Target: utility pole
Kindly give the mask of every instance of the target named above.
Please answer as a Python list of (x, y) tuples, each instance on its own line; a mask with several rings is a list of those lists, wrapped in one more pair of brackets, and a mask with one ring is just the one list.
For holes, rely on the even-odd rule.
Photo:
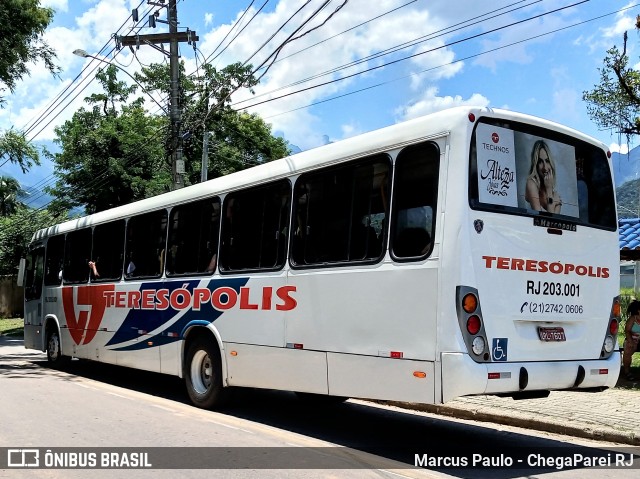
[[(171, 188), (178, 189), (184, 186), (183, 176), (185, 172), (184, 162), (182, 154), (182, 129), (181, 120), (182, 112), (180, 102), (179, 51), (179, 42), (186, 42), (191, 43), (200, 40), (195, 31), (178, 32), (177, 0), (147, 0), (147, 4), (161, 7), (149, 16), (149, 27), (156, 27), (156, 22), (169, 24), (169, 33), (123, 36), (118, 37), (119, 45), (137, 49), (141, 44), (150, 46), (163, 53), (169, 57), (170, 73), (170, 107), (169, 111), (171, 136), (170, 151), (172, 162), (173, 183)], [(159, 20), (160, 8), (167, 8), (167, 20)], [(132, 12), (134, 20), (137, 19), (137, 9)], [(164, 43), (169, 43), (169, 53), (164, 48)]]
[(203, 147), (201, 167), (201, 182), (207, 181), (208, 177), (208, 163), (209, 165), (208, 156), (209, 142), (210, 138), (215, 133), (211, 132), (205, 130), (203, 137)]

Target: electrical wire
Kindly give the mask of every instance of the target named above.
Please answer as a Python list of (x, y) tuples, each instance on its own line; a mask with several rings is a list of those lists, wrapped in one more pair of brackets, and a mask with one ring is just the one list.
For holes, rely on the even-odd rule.
[(543, 0), (535, 0), (525, 5), (494, 15), (499, 11), (527, 0), (522, 0), (515, 3), (499, 9), (493, 10), (428, 34), (386, 49), (320, 73), (315, 74), (311, 76), (254, 96), (248, 99), (238, 101), (234, 105), (238, 105), (252, 101), (263, 96), (269, 95), (278, 91), (290, 88), (297, 85), (303, 84), (309, 81), (336, 73), (340, 71), (369, 61), (425, 42), (478, 24), (482, 22), (482, 18), (492, 15), (492, 18), (496, 18), (523, 8), (526, 8), (542, 1)]
[(581, 0), (581, 1), (540, 14), (505, 25), (488, 30), (484, 32), (469, 36), (465, 38), (457, 40), (420, 52), (379, 65), (374, 66), (361, 71), (300, 89), (280, 96), (254, 103), (244, 107), (244, 109), (251, 108), (269, 102), (284, 98), (299, 93), (331, 84), (340, 82), (357, 76), (424, 55), (445, 48), (472, 40), (527, 22), (588, 2), (589, 0)]
[[(603, 18), (637, 6), (639, 5), (638, 4), (632, 5), (616, 11), (612, 12), (584, 21), (580, 22), (548, 32), (541, 34), (506, 45), (501, 46), (490, 50), (466, 57), (450, 63), (452, 64), (482, 55), (488, 54), (498, 50), (522, 43), (547, 35), (563, 30), (570, 28)], [(406, 77), (400, 78), (368, 87), (352, 92), (329, 99), (322, 100), (322, 101), (313, 103), (304, 107), (297, 108), (289, 111), (293, 111), (308, 107), (317, 104), (322, 103), (343, 97), (352, 94), (369, 89), (377, 87), (390, 82), (399, 80)], [(429, 69), (416, 73), (420, 74), (433, 69), (443, 67), (449, 64), (445, 64), (438, 67), (433, 67)], [(493, 32), (513, 25), (522, 22), (522, 21), (495, 29), (490, 31)], [(586, 2), (578, 2), (578, 3), (561, 8), (567, 8)], [(47, 204), (35, 211), (42, 210), (48, 206)], [(481, 35), (475, 35), (469, 38), (476, 38)], [(280, 98), (275, 98), (267, 101), (274, 101)], [(548, 13), (556, 12), (562, 9), (558, 9)], [(299, 92), (293, 92), (288, 95), (289, 96)], [(459, 43), (463, 40), (459, 40), (461, 41), (454, 42), (451, 44)], [(539, 15), (531, 18), (537, 18), (543, 15)], [(316, 87), (323, 86), (321, 85), (317, 85)], [(284, 112), (280, 114), (288, 113), (289, 112)], [(397, 62), (390, 62), (395, 64)], [(264, 101), (259, 103), (265, 103)], [(404, 60), (402, 59), (397, 61)]]

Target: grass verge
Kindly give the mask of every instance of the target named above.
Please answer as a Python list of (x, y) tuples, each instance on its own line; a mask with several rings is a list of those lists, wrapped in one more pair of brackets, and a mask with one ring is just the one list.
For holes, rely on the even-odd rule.
[(0, 335), (12, 336), (16, 336), (20, 337), (23, 336), (23, 318), (12, 318), (10, 319), (0, 318)]

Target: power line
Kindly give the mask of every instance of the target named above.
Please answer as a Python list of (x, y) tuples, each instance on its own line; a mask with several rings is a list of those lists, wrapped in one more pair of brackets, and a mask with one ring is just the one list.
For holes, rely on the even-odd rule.
[(494, 15), (499, 11), (527, 0), (521, 0), (514, 3), (498, 9), (490, 11), (428, 34), (386, 49), (351, 62), (288, 84), (235, 103), (235, 106), (252, 101), (258, 98), (269, 95), (278, 91), (293, 87), (321, 77), (326, 76), (369, 61), (425, 42), (469, 27), (480, 23), (485, 20), (478, 20), (491, 15), (495, 18), (541, 2), (543, 0), (535, 0), (525, 5)]
[[(221, 55), (238, 37), (249, 25), (264, 8), (270, 0), (266, 0), (258, 10), (254, 14), (247, 23), (229, 42), (217, 55), (212, 58), (213, 53), (209, 55), (204, 63), (211, 63)], [(242, 20), (243, 15), (237, 24)], [(244, 12), (248, 11), (248, 9)]]
[(266, 119), (275, 117), (331, 101), (337, 100), (341, 98), (383, 86), (392, 83), (412, 77), (421, 75), (424, 73), (455, 64), (504, 49), (549, 35), (610, 16), (625, 10), (639, 6), (640, 4), (635, 4), (616, 11), (611, 12), (583, 21), (579, 22), (531, 37), (504, 45), (459, 59), (454, 61), (436, 66), (387, 81), (381, 82), (346, 93), (321, 100), (296, 108), (264, 117)]
[[(74, 79), (69, 85), (65, 88), (44, 108), (46, 115), (41, 115), (33, 125), (27, 127), (32, 120), (28, 122), (23, 129), (28, 133), (32, 131), (38, 124), (43, 122), (45, 118), (51, 114), (58, 106), (54, 106), (59, 100), (62, 97), (90, 66), (92, 62), (90, 62)], [(131, 15), (129, 15), (118, 29), (116, 33), (120, 31), (126, 24), (131, 17)], [(111, 41), (110, 39), (100, 50), (98, 54), (101, 54), (108, 46)], [(94, 67), (90, 73), (92, 73), (98, 68)], [(73, 89), (77, 89), (80, 85), (76, 85)], [(146, 0), (141, 0), (139, 6)], [(114, 49), (112, 48), (108, 54), (112, 53)], [(31, 139), (35, 138), (34, 134)], [(61, 105), (61, 101), (58, 105)], [(131, 30), (135, 27), (134, 25)], [(69, 96), (68, 94), (65, 99)], [(38, 133), (42, 131), (41, 129)]]
[[(241, 16), (238, 21), (234, 23), (227, 33), (216, 47), (212, 51), (208, 57), (204, 59), (204, 63), (208, 63), (208, 61), (222, 45), (232, 31), (240, 25), (244, 17), (252, 6), (256, 0), (251, 0), (250, 4), (245, 8)], [(234, 41), (237, 36), (236, 35), (229, 43), (225, 48), (225, 49)], [(267, 0), (258, 12), (259, 13), (269, 0)], [(247, 24), (250, 23), (257, 14), (257, 12)], [(214, 61), (217, 56), (212, 59)]]
[(244, 107), (245, 110), (262, 104), (280, 99), (310, 90), (331, 84), (343, 81), (347, 79), (392, 65), (436, 51), (445, 48), (475, 39), (502, 30), (554, 13), (588, 2), (589, 0), (581, 0), (581, 1), (521, 20), (505, 25), (477, 34), (473, 35), (438, 46), (422, 52), (417, 53), (379, 65), (368, 68), (362, 71), (347, 75), (341, 77), (304, 88), (276, 97), (251, 104)]
[[(605, 17), (636, 6), (638, 5), (633, 5), (623, 9), (596, 17), (585, 21), (581, 22), (565, 27), (532, 37), (516, 42), (493, 49), (489, 51), (480, 53), (466, 57), (455, 62), (451, 62), (450, 64), (456, 63), (462, 61), (475, 57), (493, 52), (516, 44), (521, 43), (528, 41), (547, 35), (563, 30), (577, 26), (585, 23), (600, 19)], [(374, 88), (388, 82), (385, 82), (380, 84), (375, 85), (353, 92), (330, 99), (324, 100), (307, 106), (311, 106), (314, 104), (322, 103), (326, 101), (330, 101), (334, 99), (340, 98), (344, 96), (368, 89)], [(513, 25), (512, 23), (511, 25), (507, 25), (493, 30), (494, 31)], [(562, 8), (568, 8), (584, 2), (579, 2), (576, 4), (571, 5)], [(440, 67), (434, 67), (432, 68), (418, 73), (423, 73), (429, 70), (432, 70)], [(558, 9), (547, 13), (552, 13), (562, 9)], [(458, 43), (463, 40), (458, 41), (453, 43)], [(478, 36), (476, 36), (469, 38), (474, 38)], [(398, 79), (391, 81), (396, 81), (400, 79)], [(297, 110), (305, 107), (295, 109)], [(537, 18), (536, 16), (531, 18)], [(441, 65), (441, 67), (447, 65)], [(529, 20), (531, 19), (526, 19)], [(525, 21), (527, 20), (522, 20)], [(520, 22), (515, 22), (518, 23)], [(488, 33), (490, 32), (485, 32)], [(391, 62), (394, 63), (396, 62)], [(402, 77), (405, 78), (407, 77)], [(285, 95), (288, 96), (290, 95)], [(273, 100), (268, 100), (271, 101)], [(295, 110), (290, 110), (293, 111)], [(283, 112), (286, 113), (288, 112)]]
[[(274, 61), (274, 64), (304, 52), (321, 44), (331, 40), (350, 31), (357, 29), (365, 25), (397, 11), (414, 3), (419, 0), (411, 0), (411, 1), (392, 9), (385, 12), (361, 23), (329, 37), (323, 40), (317, 42), (309, 46), (283, 57)], [(520, 0), (525, 1), (527, 0)]]

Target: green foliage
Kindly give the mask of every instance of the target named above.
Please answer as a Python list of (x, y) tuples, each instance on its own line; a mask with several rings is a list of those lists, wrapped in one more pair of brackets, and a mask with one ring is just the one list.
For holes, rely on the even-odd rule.
[[(56, 198), (51, 208), (64, 210), (83, 205), (89, 214), (169, 191), (172, 184), (170, 154), (176, 147), (176, 135), (170, 131), (168, 117), (151, 115), (144, 110), (145, 95), (131, 100), (138, 91), (137, 85), (130, 86), (117, 80), (118, 68), (110, 66), (95, 76), (102, 84), (103, 92), (84, 99), (93, 109), (79, 109), (72, 118), (56, 130), (56, 141), (62, 152), (55, 154), (47, 153), (55, 165), (56, 185), (46, 190)], [(178, 135), (186, 138), (182, 144), (187, 174), (185, 184), (200, 182), (203, 138), (205, 131), (213, 132), (210, 148), (209, 179), (286, 156), (289, 152), (286, 141), (272, 136), (270, 126), (257, 116), (235, 111), (229, 107), (230, 93), (241, 86), (251, 88), (256, 80), (250, 75), (251, 67), (234, 64), (219, 71), (208, 65), (203, 68), (203, 77), (194, 78), (181, 74), (180, 98), (182, 114), (182, 128)], [(156, 91), (166, 94), (169, 88), (169, 70), (167, 65), (152, 65), (135, 77), (144, 94)]]
[[(271, 127), (258, 116), (236, 111), (230, 108), (231, 94), (239, 88), (252, 88), (258, 82), (251, 74), (252, 67), (236, 63), (219, 70), (209, 65), (204, 65), (198, 77), (181, 76), (182, 132), (187, 134), (182, 146), (186, 162), (187, 184), (200, 182), (204, 133), (210, 131), (208, 179), (214, 178), (286, 156), (290, 153), (287, 143), (284, 139), (272, 136)], [(142, 74), (135, 77), (150, 91), (157, 90), (167, 92), (169, 87), (169, 66), (156, 64), (144, 69)], [(168, 151), (174, 146), (171, 139), (167, 138), (165, 142)], [(182, 63), (181, 70), (185, 70)]]
[[(53, 9), (40, 7), (40, 0), (1, 0), (0, 5), (0, 80), (0, 93), (6, 90), (13, 92), (17, 82), (30, 73), (27, 64), (41, 60), (53, 74), (57, 74), (58, 69), (53, 62), (55, 55), (54, 51), (41, 38), (47, 27), (53, 19)], [(27, 172), (32, 165), (40, 165), (38, 151), (26, 141), (25, 137), (11, 128), (0, 135), (0, 157), (6, 156), (8, 160), (20, 166), (23, 172)], [(4, 98), (0, 94), (0, 108), (4, 102)]]
[(60, 127), (56, 128), (56, 141), (62, 152), (54, 154), (47, 153), (55, 165), (56, 185), (46, 190), (55, 197), (54, 209), (68, 209), (78, 206), (85, 206), (87, 213), (93, 213), (141, 199), (166, 191), (170, 178), (170, 172), (166, 163), (161, 137), (165, 119), (146, 114), (142, 98), (123, 104), (136, 89), (116, 80), (117, 68), (111, 66), (96, 75), (103, 86), (104, 93), (86, 98), (87, 103), (94, 105), (91, 110), (82, 108), (74, 114), (73, 118)]
[[(0, 92), (7, 88), (13, 93), (17, 82), (30, 72), (26, 66), (31, 62), (42, 60), (47, 68), (53, 73), (57, 73), (58, 69), (53, 62), (55, 55), (54, 50), (43, 41), (41, 37), (52, 20), (54, 12), (51, 8), (40, 7), (40, 0), (1, 0), (0, 5), (0, 25), (2, 29), (0, 36), (0, 82), (6, 86), (0, 88)], [(0, 105), (4, 100), (0, 95)]]
[(624, 36), (625, 48), (621, 53), (615, 46), (608, 50), (604, 62), (604, 67), (599, 69), (601, 82), (590, 91), (583, 92), (583, 100), (587, 102), (588, 114), (597, 125), (604, 129), (609, 129), (625, 134), (629, 137), (640, 133), (640, 72), (629, 66), (629, 59), (626, 53), (626, 35)]
[(51, 226), (65, 220), (67, 216), (57, 216), (46, 210), (35, 210), (19, 205), (16, 210), (15, 214), (4, 217), (0, 217), (0, 275), (9, 275), (16, 274), (20, 259), (25, 256), (28, 246), (34, 233), (39, 229)]
[(5, 217), (16, 213), (18, 207), (22, 203), (18, 200), (18, 196), (22, 191), (20, 184), (15, 178), (3, 176), (0, 179), (0, 216)]
[(616, 189), (616, 196), (618, 207), (618, 214), (620, 218), (636, 218), (640, 217), (640, 180), (633, 180), (625, 183)]
[(0, 134), (0, 156), (5, 155), (9, 161), (20, 166), (24, 174), (34, 165), (40, 165), (39, 154), (37, 149), (27, 141), (22, 134), (12, 129)]

